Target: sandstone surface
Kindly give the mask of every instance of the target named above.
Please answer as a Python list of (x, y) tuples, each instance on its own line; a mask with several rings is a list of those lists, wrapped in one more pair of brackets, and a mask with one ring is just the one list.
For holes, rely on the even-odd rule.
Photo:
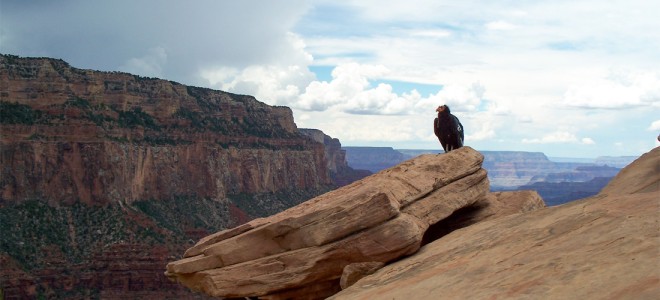
[(168, 264), (166, 274), (189, 288), (215, 296), (228, 297), (243, 297), (256, 296), (266, 299), (316, 299), (328, 296), (339, 290), (341, 285), (348, 286), (360, 277), (372, 272), (381, 265), (416, 252), (423, 243), (428, 230), (462, 209), (474, 206), (483, 211), (482, 215), (467, 216), (478, 221), (499, 214), (531, 210), (543, 207), (543, 201), (533, 192), (521, 195), (520, 199), (503, 204), (497, 199), (516, 198), (518, 192), (504, 193), (487, 197), (489, 187), (486, 172), (481, 167), (483, 156), (468, 146), (446, 154), (438, 155), (423, 155), (339, 189), (327, 193), (271, 217), (254, 220), (236, 228), (216, 233), (203, 239), (186, 251), (185, 258)]
[(659, 220), (660, 204), (660, 174), (659, 170), (660, 148), (655, 148), (628, 166), (597, 196), (562, 205), (482, 222), (452, 232), (438, 240), (426, 245), (415, 255), (386, 266), (329, 299), (463, 299), (656, 299), (660, 293), (660, 234)]

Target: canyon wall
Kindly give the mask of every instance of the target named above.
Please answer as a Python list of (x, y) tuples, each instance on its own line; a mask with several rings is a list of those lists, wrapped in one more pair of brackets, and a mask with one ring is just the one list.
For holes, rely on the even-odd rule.
[(0, 181), (1, 197), (4, 202), (40, 198), (53, 202), (81, 201), (87, 203), (131, 202), (140, 199), (160, 199), (191, 195), (221, 200), (230, 195), (268, 193), (292, 190), (316, 190), (332, 184), (324, 158), (324, 145), (309, 139), (298, 132), (289, 108), (268, 106), (251, 97), (187, 86), (164, 80), (145, 78), (123, 73), (113, 73), (74, 69), (63, 61), (48, 59), (24, 59), (2, 55), (0, 74), (0, 98), (3, 108), (1, 150), (2, 175)]
[(300, 132), (316, 141), (325, 145), (325, 156), (330, 176), (336, 187), (340, 187), (361, 179), (372, 174), (368, 167), (363, 169), (360, 167), (365, 167), (352, 161), (351, 164), (357, 168), (355, 169), (350, 166), (346, 156), (346, 150), (342, 148), (340, 141), (325, 134), (321, 130), (315, 129), (300, 129)]
[(212, 232), (233, 227), (253, 219), (274, 214), (334, 188), (331, 167), (341, 168), (343, 154), (299, 132), (289, 108), (269, 106), (251, 97), (123, 73), (77, 69), (61, 60), (0, 55), (0, 233), (0, 293), (6, 299), (45, 298), (200, 298), (166, 280), (162, 272), (164, 265), (200, 238)]

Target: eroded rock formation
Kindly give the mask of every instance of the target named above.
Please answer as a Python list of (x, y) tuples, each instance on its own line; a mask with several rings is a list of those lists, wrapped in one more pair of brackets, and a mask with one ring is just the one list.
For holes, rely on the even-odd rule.
[[(344, 187), (322, 195), (271, 217), (255, 220), (236, 228), (220, 232), (202, 239), (186, 252), (183, 259), (168, 264), (166, 274), (188, 287), (214, 296), (231, 297), (258, 296), (265, 299), (305, 298), (314, 299), (328, 296), (340, 289), (341, 280), (345, 286), (357, 280), (353, 274), (364, 275), (374, 271), (374, 267), (416, 252), (422, 244), (427, 229), (463, 208), (477, 204), (481, 207), (493, 207), (480, 218), (486, 218), (506, 209), (495, 200), (490, 204), (488, 199), (499, 199), (498, 196), (486, 197), (489, 189), (486, 173), (481, 166), (483, 156), (468, 146), (444, 155), (423, 155)], [(529, 193), (530, 200), (511, 205), (527, 210), (544, 206), (537, 193)], [(341, 279), (343, 272), (346, 278)]]
[(413, 295), (415, 299), (656, 299), (660, 293), (660, 274), (657, 267), (660, 262), (660, 232), (658, 225), (660, 206), (660, 148), (655, 148), (625, 168), (596, 196), (557, 206), (478, 223), (451, 233), (425, 246), (413, 256), (384, 267), (329, 299), (406, 299)]

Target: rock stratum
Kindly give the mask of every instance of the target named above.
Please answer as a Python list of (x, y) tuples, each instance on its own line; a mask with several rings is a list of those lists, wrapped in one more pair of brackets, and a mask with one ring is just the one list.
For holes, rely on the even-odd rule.
[(191, 289), (219, 297), (257, 297), (265, 299), (317, 299), (327, 297), (386, 264), (417, 252), (423, 244), (447, 234), (448, 229), (452, 230), (478, 222), (511, 213), (534, 210), (545, 206), (536, 192), (507, 192), (490, 194), (486, 171), (481, 166), (484, 156), (468, 146), (442, 155), (423, 155), (338, 189), (319, 196), (268, 218), (257, 219), (238, 227), (207, 236), (185, 252), (183, 259), (168, 264), (166, 275)]

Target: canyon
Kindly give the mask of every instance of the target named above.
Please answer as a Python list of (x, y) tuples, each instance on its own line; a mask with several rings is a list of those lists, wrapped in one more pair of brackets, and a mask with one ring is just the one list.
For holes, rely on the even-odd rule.
[[(657, 209), (659, 151), (658, 147), (624, 169), (626, 158), (602, 158), (603, 163), (550, 161), (543, 153), (480, 151), (467, 147), (448, 154), (423, 154), (424, 150), (365, 149), (362, 165), (354, 163), (354, 151), (317, 129), (297, 128), (290, 108), (267, 105), (252, 97), (124, 73), (78, 69), (59, 59), (0, 56), (0, 298), (206, 299), (212, 296), (258, 296), (269, 299), (336, 297), (340, 299), (366, 298), (414, 293), (397, 284), (423, 289), (429, 300), (439, 297), (423, 280), (444, 273), (443, 281), (462, 284), (467, 297), (483, 293), (525, 298), (565, 285), (571, 287), (585, 282), (568, 267), (575, 265), (613, 287), (614, 297), (657, 295), (658, 280), (643, 262), (657, 261), (658, 234), (653, 214)], [(593, 182), (592, 190), (607, 185), (598, 195), (572, 203), (544, 201), (549, 192), (562, 190), (567, 179), (576, 184)], [(603, 253), (602, 265), (565, 260), (552, 254), (575, 253)], [(503, 274), (509, 290), (487, 290), (497, 285), (479, 274)], [(568, 279), (542, 279), (546, 267)], [(507, 253), (522, 253), (530, 249), (538, 256), (506, 257)], [(622, 273), (633, 274), (615, 283), (606, 280)], [(535, 276), (532, 282), (525, 281), (516, 269)], [(467, 267), (469, 279), (452, 267)], [(570, 248), (583, 242), (586, 235), (589, 248)], [(493, 259), (498, 259), (500, 269), (488, 269)], [(231, 290), (237, 281), (242, 291)], [(529, 191), (514, 190), (529, 186)]]
[(84, 298), (100, 296), (106, 298), (144, 297), (149, 298), (176, 298), (199, 297), (164, 278), (162, 269), (166, 262), (195, 241), (211, 232), (236, 226), (256, 218), (271, 215), (368, 174), (348, 167), (340, 142), (316, 130), (298, 130), (289, 107), (269, 106), (249, 96), (184, 85), (175, 82), (123, 73), (78, 69), (61, 60), (48, 58), (26, 58), (0, 54), (0, 251), (0, 290), (6, 299), (50, 297)]

